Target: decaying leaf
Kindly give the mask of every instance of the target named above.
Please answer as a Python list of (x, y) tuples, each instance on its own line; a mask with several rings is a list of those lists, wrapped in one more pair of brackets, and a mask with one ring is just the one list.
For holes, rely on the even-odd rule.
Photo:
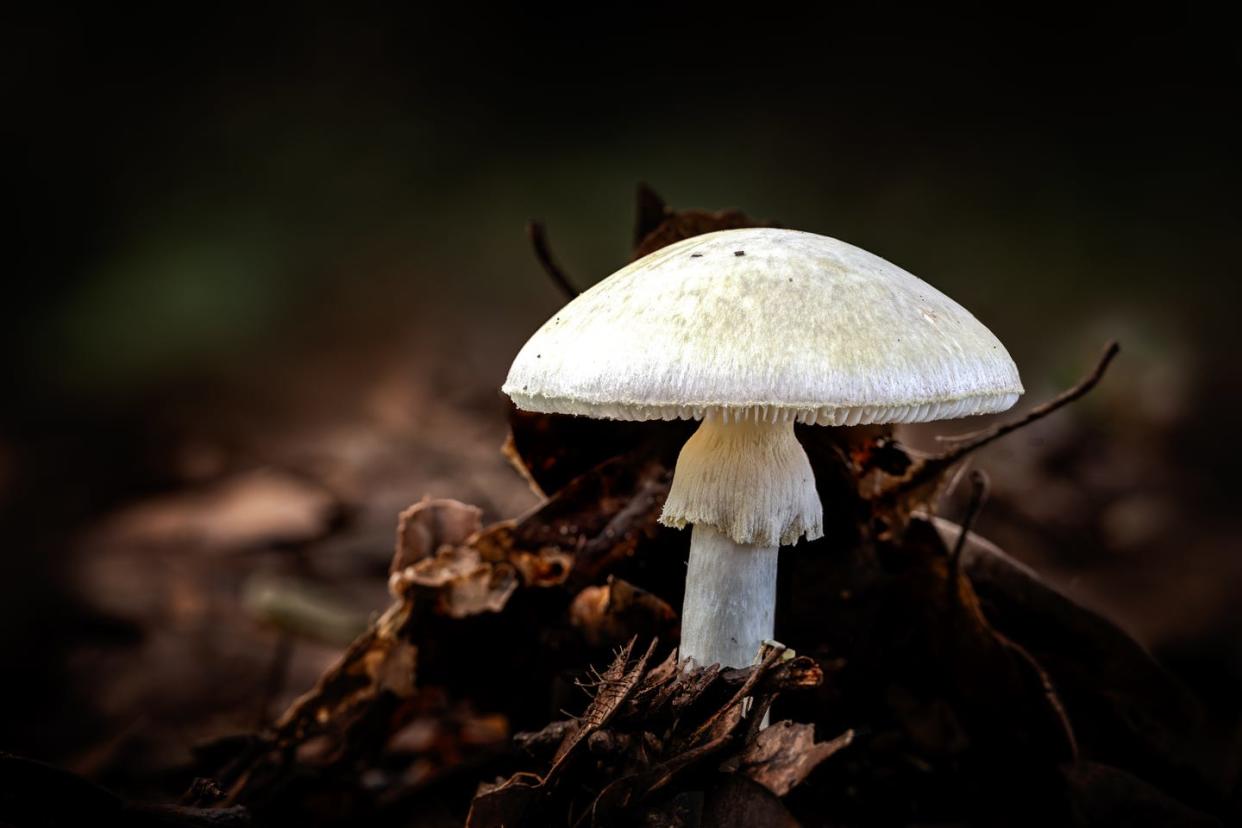
[(653, 429), (680, 433), (686, 429), (655, 423), (643, 423), (521, 411), (511, 404), (509, 410), (510, 435), (501, 449), (509, 461), (528, 481), (539, 495), (551, 497), (576, 478), (608, 459), (624, 454), (652, 440)]
[(646, 652), (631, 666), (629, 660), (633, 647), (634, 641), (629, 642), (618, 654), (614, 661), (598, 679), (597, 693), (581, 718), (576, 720), (574, 726), (565, 737), (553, 758), (552, 766), (548, 773), (549, 778), (590, 735), (600, 729), (614, 716), (638, 685), (658, 641), (653, 639)]
[(400, 633), (409, 616), (401, 605), (394, 605), (377, 622), (373, 629), (355, 642), (343, 656), (336, 669), (328, 674), (323, 681), (282, 716), (275, 725), (276, 734), (288, 734), (310, 727), (311, 722), (320, 727), (354, 713), (381, 693), (390, 693), (399, 698), (409, 697), (414, 692), (417, 649)]
[[(565, 583), (578, 588), (604, 580), (610, 572), (626, 577), (637, 566), (643, 571), (659, 570), (661, 583), (674, 583), (685, 579), (667, 577), (678, 570), (680, 553), (662, 554), (662, 550), (684, 547), (685, 540), (659, 526), (657, 519), (671, 476), (671, 466), (659, 458), (632, 451), (592, 467), (524, 517), (487, 528), (470, 541), (485, 561), (508, 561), (519, 570), (526, 585), (549, 587)], [(680, 599), (680, 587), (674, 596)]]
[(593, 826), (625, 825), (631, 813), (651, 796), (667, 790), (681, 777), (717, 756), (728, 744), (730, 740), (726, 734), (675, 754), (663, 762), (634, 774), (623, 776), (608, 783), (590, 807)]
[(739, 756), (727, 763), (723, 769), (742, 773), (764, 786), (777, 796), (784, 796), (807, 777), (821, 762), (850, 744), (853, 739), (853, 732), (849, 731), (828, 742), (815, 742), (813, 725), (781, 721), (762, 730)]
[[(652, 798), (663, 796), (700, 772), (715, 773), (722, 763), (736, 769), (746, 756), (757, 757), (758, 724), (776, 694), (789, 687), (809, 684), (811, 677), (822, 675), (807, 658), (784, 659), (784, 647), (768, 648), (757, 666), (724, 672), (717, 666), (683, 669), (673, 654), (656, 666), (650, 666), (654, 640), (642, 656), (633, 657), (633, 641), (626, 645), (593, 684), (596, 693), (581, 717), (549, 726), (544, 732), (517, 737), (523, 745), (549, 744), (559, 734), (562, 742), (544, 771), (524, 772), (478, 792), (471, 814), (471, 825), (546, 825), (550, 814), (583, 811), (594, 825), (632, 825)], [(770, 777), (796, 785), (799, 770), (777, 767), (787, 756), (777, 748), (747, 765), (748, 771), (770, 767)], [(832, 752), (824, 745), (813, 745), (805, 768), (807, 772)], [(509, 815), (500, 805), (521, 806), (521, 817), (509, 822), (488, 820), (494, 815)], [(571, 761), (587, 747), (593, 761)], [(748, 719), (745, 713), (749, 697), (754, 700)]]
[[(657, 536), (650, 496), (641, 497), (642, 509), (632, 509), (636, 492), (653, 480), (667, 481), (668, 472), (659, 462), (635, 465), (619, 457), (590, 470), (526, 516), (478, 530), (476, 511), (454, 501), (425, 501), (404, 512), (390, 586), (398, 600), (319, 682), (282, 717), (277, 726), (221, 776), (231, 789), (231, 801), (252, 801), (274, 788), (289, 769), (289, 749), (312, 747), (326, 769), (342, 767), (348, 755), (377, 755), (387, 742), (378, 723), (392, 713), (390, 700), (412, 698), (415, 655), (420, 675), (473, 688), (482, 704), (493, 704), (513, 687), (508, 669), (533, 680), (508, 695), (509, 704), (547, 704), (531, 671), (548, 670), (562, 651), (542, 648), (537, 659), (531, 659), (530, 631), (552, 629), (558, 618), (567, 618), (572, 594), (562, 589), (579, 553), (597, 538), (613, 533), (632, 550), (640, 550)], [(523, 602), (515, 620), (499, 620), (522, 589), (548, 594), (552, 602)], [(685, 556), (676, 554), (661, 557), (656, 571), (676, 572)], [(496, 616), (498, 623), (452, 630), (447, 623)], [(409, 713), (384, 721), (387, 727), (401, 726)], [(651, 521), (642, 530), (629, 529), (629, 521)], [(598, 565), (602, 576), (621, 559)], [(656, 606), (654, 596), (629, 605)], [(642, 613), (615, 616), (616, 624)]]
[[(1019, 643), (1048, 674), (1072, 724), (1082, 752), (1103, 757), (1151, 777), (1185, 779), (1177, 791), (1193, 799), (1201, 791), (1220, 787), (1221, 783), (1211, 775), (1193, 771), (1193, 756), (1202, 754), (1217, 732), (1205, 708), (1189, 689), (1155, 661), (1149, 652), (1110, 621), (1059, 592), (1053, 585), (985, 539), (969, 532), (963, 550), (963, 567), (990, 622), (1011, 641)], [(949, 521), (937, 518), (933, 522), (947, 545), (962, 529)], [(1109, 745), (1127, 745), (1122, 756)]]
[(396, 590), (423, 588), (433, 594), (436, 612), (455, 618), (462, 618), (484, 612), (500, 612), (518, 586), (518, 577), (513, 567), (505, 563), (489, 563), (482, 560), (478, 550), (467, 546), (445, 546), (440, 547), (434, 554), (394, 574), (391, 582)]
[(535, 824), (529, 821), (542, 795), (540, 784), (542, 780), (534, 774), (516, 774), (510, 778), (490, 784), (484, 783), (480, 785), (471, 804), (465, 824), (470, 828), (486, 828)]
[(719, 828), (750, 828), (755, 825), (767, 828), (798, 828), (802, 824), (779, 799), (765, 787), (742, 775), (734, 774), (724, 774), (707, 786), (703, 799), (702, 818), (698, 825)]
[(581, 632), (587, 641), (594, 647), (616, 646), (634, 635), (651, 638), (660, 638), (670, 634), (676, 638), (678, 616), (675, 610), (664, 600), (621, 579), (609, 576), (606, 585), (586, 587), (575, 597), (570, 608), (570, 623)]
[(220, 481), (200, 489), (153, 499), (115, 515), (103, 532), (104, 542), (129, 544), (141, 547), (173, 548), (190, 546), (219, 551), (229, 551), (273, 545), (304, 542), (325, 535), (340, 512), (341, 505), (332, 493), (312, 481), (284, 472), (268, 469), (259, 469)]
[(716, 231), (752, 227), (777, 227), (781, 225), (770, 221), (753, 219), (740, 210), (730, 209), (715, 211), (693, 210), (674, 211), (667, 207), (661, 198), (646, 186), (639, 189), (639, 219), (636, 226), (635, 243), (631, 260), (636, 260), (666, 246), (690, 237)]
[(402, 511), (398, 518), (396, 550), (391, 566), (391, 572), (398, 572), (432, 555), (443, 544), (461, 544), (482, 528), (482, 510), (477, 507), (454, 500), (425, 498)]

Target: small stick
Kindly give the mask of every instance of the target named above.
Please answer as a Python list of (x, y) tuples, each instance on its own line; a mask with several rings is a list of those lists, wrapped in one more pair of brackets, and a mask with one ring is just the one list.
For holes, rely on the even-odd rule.
[(971, 474), (972, 491), (966, 512), (962, 519), (960, 532), (949, 557), (949, 576), (948, 583), (951, 595), (956, 595), (961, 563), (961, 557), (965, 542), (988, 496), (990, 485), (988, 477), (982, 470), (975, 469)]
[(932, 458), (932, 462), (952, 463), (969, 453), (1012, 432), (1024, 427), (1045, 417), (1068, 404), (1082, 397), (1098, 384), (1112, 360), (1119, 351), (1119, 344), (1115, 340), (1109, 342), (1093, 370), (1075, 385), (1052, 399), (1033, 408), (1024, 416), (1017, 420), (1000, 424), (980, 432), (971, 440), (944, 453)]
[(555, 284), (568, 299), (572, 299), (580, 294), (574, 286), (552, 256), (548, 243), (544, 224), (532, 220), (527, 223), (527, 234), (532, 244), (536, 257), (547, 274)]
[(963, 478), (967, 477), (971, 470), (971, 462), (968, 460), (960, 465), (954, 472), (948, 483), (945, 487), (941, 497), (942, 502), (952, 496), (960, 484)]
[(970, 436), (968, 440), (941, 454), (931, 456), (913, 470), (910, 476), (898, 482), (889, 495), (913, 489), (932, 479), (967, 455), (996, 440), (1043, 418), (1085, 395), (1098, 384), (1112, 360), (1120, 350), (1119, 345), (1115, 340), (1109, 342), (1093, 370), (1075, 385), (1048, 401), (1033, 408), (1022, 417), (1011, 422), (1001, 423)]

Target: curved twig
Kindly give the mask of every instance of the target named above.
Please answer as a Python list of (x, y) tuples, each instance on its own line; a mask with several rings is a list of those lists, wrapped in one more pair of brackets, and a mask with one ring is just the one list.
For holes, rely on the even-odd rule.
[(950, 553), (949, 564), (949, 584), (952, 595), (957, 593), (957, 580), (960, 569), (961, 554), (968, 536), (987, 498), (990, 487), (988, 476), (982, 470), (976, 469), (971, 474), (972, 490), (970, 500), (962, 520), (960, 532), (953, 548)]
[(568, 299), (572, 299), (580, 294), (574, 286), (565, 273), (556, 262), (552, 255), (548, 244), (545, 226), (540, 222), (531, 220), (527, 225), (527, 234), (532, 244), (536, 257), (546, 273)]
[(1075, 385), (1048, 401), (1033, 408), (1017, 420), (998, 424), (968, 437), (965, 441), (943, 453), (931, 456), (915, 467), (909, 475), (897, 482), (887, 494), (894, 495), (913, 490), (932, 480), (969, 454), (998, 439), (1039, 420), (1082, 397), (1096, 386), (1121, 348), (1116, 340), (1109, 342), (1093, 370)]

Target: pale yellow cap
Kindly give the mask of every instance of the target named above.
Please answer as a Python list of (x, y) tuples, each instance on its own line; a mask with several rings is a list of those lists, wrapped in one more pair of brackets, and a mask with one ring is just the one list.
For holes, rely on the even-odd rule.
[(521, 409), (627, 420), (717, 417), (841, 425), (930, 421), (1007, 410), (1023, 391), (1017, 368), (1001, 342), (967, 310), (914, 275), (864, 250), (833, 238), (785, 229), (749, 228), (722, 231), (689, 238), (637, 260), (572, 300), (535, 333), (517, 355), (503, 389)]

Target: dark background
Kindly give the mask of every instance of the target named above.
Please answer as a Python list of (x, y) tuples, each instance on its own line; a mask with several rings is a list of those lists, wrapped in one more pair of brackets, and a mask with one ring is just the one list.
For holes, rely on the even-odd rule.
[[(982, 11), (795, 14), (617, 8), (375, 12), (162, 10), (122, 19), (113, 9), (4, 14), (0, 68), (12, 237), (1, 336), (7, 372), (0, 421), (0, 694), (0, 746), (93, 769), (82, 757), (121, 738), (156, 695), (167, 709), (144, 715), (161, 726), (198, 722), (177, 740), (211, 731), (179, 676), (99, 702), (100, 687), (150, 673), (152, 661), (100, 660), (99, 653), (143, 648), (154, 621), (116, 609), (95, 528), (134, 502), (216, 484), (248, 469), (280, 467), (329, 488), (381, 571), (396, 510), (427, 493), (465, 498), (504, 518), (534, 502), (497, 456), (506, 410), (497, 390), (513, 353), (561, 300), (530, 254), (522, 231), (527, 218), (545, 219), (560, 258), (582, 287), (610, 273), (628, 257), (635, 183), (647, 180), (676, 207), (732, 208), (850, 241), (902, 265), (961, 301), (1006, 342), (1022, 370), (1030, 405), (1074, 381), (1112, 336), (1125, 350), (1103, 387), (1079, 408), (986, 456), (997, 491), (982, 528), (1081, 600), (1109, 612), (1206, 693), (1228, 697), (1242, 672), (1235, 594), (1241, 588), (1234, 423), (1242, 396), (1237, 367), (1238, 41), (1230, 25), (1195, 6), (1176, 4), (1146, 16), (1127, 8), (995, 18)], [(242, 554), (227, 559), (238, 573), (282, 564)], [(174, 544), (152, 560), (181, 564), (195, 549)], [(210, 663), (217, 682), (233, 681), (228, 661)], [(382, 574), (374, 589), (356, 603), (382, 606)], [(314, 577), (330, 587), (339, 580), (322, 565)], [(933, 448), (927, 428), (904, 438)]]

